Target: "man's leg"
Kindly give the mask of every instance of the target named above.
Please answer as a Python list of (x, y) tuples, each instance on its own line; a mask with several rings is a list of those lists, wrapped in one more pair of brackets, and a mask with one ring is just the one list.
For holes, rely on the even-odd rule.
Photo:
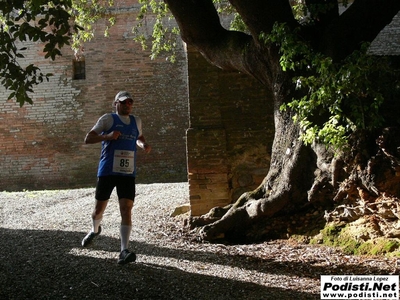
[(107, 206), (110, 196), (115, 185), (112, 176), (107, 176), (105, 177), (99, 177), (97, 182), (95, 196), (96, 201), (95, 202), (95, 206), (91, 216), (92, 218), (92, 228), (90, 232), (86, 235), (82, 241), (82, 247), (88, 246), (92, 242), (95, 237), (101, 233), (101, 229), (100, 224), (102, 220), (104, 212)]
[(81, 243), (83, 247), (85, 247), (91, 244), (95, 237), (99, 235), (101, 233), (101, 229), (100, 225), (103, 215), (104, 212), (107, 205), (108, 201), (100, 201), (96, 200), (96, 202), (94, 210), (92, 214), (92, 228), (90, 232), (83, 238), (82, 243)]
[(130, 236), (132, 229), (132, 212), (134, 201), (130, 199), (125, 198), (121, 198), (119, 201), (120, 210), (121, 218), (120, 234), (121, 242), (121, 251), (128, 249)]
[(132, 229), (132, 211), (134, 203), (135, 195), (135, 177), (130, 177), (126, 176), (119, 179), (117, 186), (117, 192), (119, 199), (119, 203), (121, 219), (120, 233), (121, 243), (121, 252), (119, 256), (118, 264), (126, 264), (132, 262), (136, 260), (136, 254), (128, 250), (129, 242), (130, 237)]
[(118, 263), (121, 265), (136, 261), (136, 254), (128, 250), (130, 236), (132, 229), (132, 210), (134, 201), (130, 199), (126, 198), (120, 198), (119, 202), (120, 206), (121, 222), (120, 230), (121, 246), (121, 251), (119, 256)]
[(97, 233), (98, 233), (100, 224), (102, 220), (104, 212), (107, 206), (109, 200), (103, 201), (96, 200), (95, 205), (95, 207), (92, 214), (92, 222), (93, 220), (92, 228), (92, 232)]

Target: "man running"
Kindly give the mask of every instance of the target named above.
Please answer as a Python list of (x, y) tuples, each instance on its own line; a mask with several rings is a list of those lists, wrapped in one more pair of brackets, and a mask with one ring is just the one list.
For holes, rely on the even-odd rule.
[(120, 232), (121, 250), (117, 264), (124, 264), (136, 261), (136, 254), (128, 249), (129, 241), (132, 228), (132, 222), (131, 218), (135, 195), (136, 157), (136, 153), (137, 145), (147, 153), (151, 152), (151, 146), (147, 144), (142, 133), (142, 123), (139, 117), (131, 115), (133, 104), (133, 97), (126, 91), (120, 91), (115, 97), (113, 104), (116, 112), (106, 114), (100, 117), (95, 125), (87, 134), (85, 138), (85, 144), (102, 143), (101, 155), (97, 175), (98, 177), (95, 196), (95, 206), (92, 215), (92, 229), (82, 240), (82, 247), (90, 245), (94, 238), (98, 236), (102, 230), (100, 224), (109, 199), (112, 192), (115, 187), (118, 195), (121, 218)]

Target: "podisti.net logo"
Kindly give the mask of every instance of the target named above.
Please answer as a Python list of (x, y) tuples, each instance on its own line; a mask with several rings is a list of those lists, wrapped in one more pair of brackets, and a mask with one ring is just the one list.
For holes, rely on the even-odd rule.
[(321, 275), (321, 299), (374, 299), (399, 300), (399, 275)]

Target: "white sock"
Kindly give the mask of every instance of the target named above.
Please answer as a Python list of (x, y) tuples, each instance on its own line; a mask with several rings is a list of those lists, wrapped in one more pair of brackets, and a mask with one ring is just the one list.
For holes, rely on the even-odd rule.
[(120, 228), (121, 247), (121, 251), (128, 249), (130, 234), (131, 234), (132, 226), (130, 225), (121, 225)]
[(102, 218), (98, 219), (93, 219), (92, 232), (97, 233), (99, 229), (100, 224), (102, 220)]

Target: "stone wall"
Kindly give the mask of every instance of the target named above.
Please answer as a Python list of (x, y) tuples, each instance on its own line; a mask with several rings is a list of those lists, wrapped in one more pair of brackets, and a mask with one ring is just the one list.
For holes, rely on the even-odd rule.
[[(21, 109), (13, 100), (7, 101), (8, 92), (0, 88), (0, 190), (47, 189), (55, 189), (91, 186), (95, 184), (100, 145), (83, 145), (84, 137), (101, 115), (112, 110), (111, 105), (115, 95), (120, 90), (128, 90), (135, 96), (134, 113), (142, 118), (144, 135), (153, 148), (151, 154), (138, 153), (138, 176), (137, 181), (142, 183), (187, 181), (185, 132), (188, 127), (188, 104), (186, 55), (182, 46), (178, 55), (178, 62), (174, 64), (168, 62), (162, 57), (156, 60), (150, 60), (150, 51), (143, 51), (140, 45), (133, 41), (132, 28), (136, 22), (136, 17), (139, 8), (136, 4), (125, 7), (118, 7), (117, 23), (110, 31), (110, 37), (104, 37), (105, 22), (96, 23), (96, 39), (85, 44), (83, 53), (85, 61), (86, 79), (73, 81), (73, 67), (74, 53), (67, 47), (63, 49), (63, 56), (53, 61), (43, 59), (43, 45), (30, 43), (23, 44), (29, 48), (25, 51), (26, 63), (34, 62), (42, 69), (43, 73), (54, 73), (50, 81), (37, 86), (33, 95), (34, 105), (25, 104)], [(146, 31), (150, 32), (153, 24), (149, 18)]]

